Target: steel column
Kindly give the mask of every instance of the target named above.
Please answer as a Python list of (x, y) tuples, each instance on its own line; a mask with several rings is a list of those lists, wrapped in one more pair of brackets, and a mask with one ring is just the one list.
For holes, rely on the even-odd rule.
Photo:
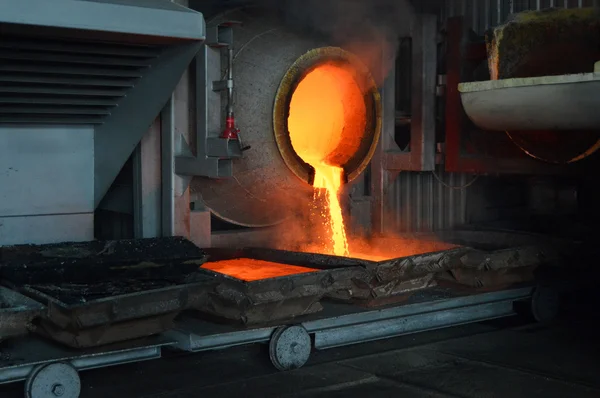
[(395, 76), (390, 74), (385, 84), (389, 84), (391, 89), (388, 93), (384, 90), (382, 94), (384, 115), (382, 137), (384, 144), (382, 158), (384, 169), (392, 171), (430, 171), (435, 169), (436, 157), (435, 127), (436, 123), (437, 67), (437, 16), (426, 14), (415, 17), (411, 31), (412, 43), (412, 82), (411, 93), (412, 103), (410, 152), (399, 152), (393, 142), (395, 126)]
[(134, 154), (133, 161), (133, 195), (134, 234), (135, 238), (151, 238), (161, 236), (161, 185), (162, 181), (161, 170), (162, 155), (161, 154), (161, 119), (157, 118), (139, 144)]
[(175, 109), (173, 96), (171, 96), (161, 113), (161, 131), (162, 153), (161, 163), (162, 185), (162, 222), (161, 229), (163, 237), (174, 236), (175, 232), (175, 166), (174, 162), (175, 136), (175, 128), (174, 124), (175, 118)]

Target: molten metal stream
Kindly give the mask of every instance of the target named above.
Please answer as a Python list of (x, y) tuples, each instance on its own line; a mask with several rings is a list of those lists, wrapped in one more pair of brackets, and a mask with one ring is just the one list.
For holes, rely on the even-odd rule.
[(329, 224), (332, 236), (331, 238), (333, 245), (333, 254), (340, 256), (349, 256), (348, 244), (346, 236), (343, 215), (338, 195), (340, 189), (342, 185), (342, 177), (343, 169), (333, 166), (329, 166), (323, 163), (311, 163), (315, 169), (315, 180), (313, 185), (315, 189), (315, 196), (319, 195), (319, 190), (325, 190), (329, 213)]
[(328, 227), (330, 231), (331, 255), (348, 256), (349, 252), (339, 195), (343, 182), (343, 159), (350, 159), (356, 149), (354, 143), (356, 137), (350, 137), (357, 126), (364, 125), (366, 117), (366, 109), (360, 88), (349, 71), (333, 64), (324, 64), (314, 69), (302, 79), (292, 96), (288, 121), (288, 128), (292, 145), (298, 156), (315, 169), (314, 186), (316, 199), (325, 189), (328, 205)]

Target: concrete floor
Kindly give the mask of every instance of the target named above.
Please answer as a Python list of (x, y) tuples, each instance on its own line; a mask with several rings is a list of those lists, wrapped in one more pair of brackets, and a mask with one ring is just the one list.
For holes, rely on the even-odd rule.
[[(267, 359), (265, 347), (255, 346), (191, 355), (171, 355), (161, 360), (82, 373), (82, 398), (112, 398), (283, 397), (413, 397), (532, 398), (575, 397), (579, 398), (600, 397), (600, 377), (599, 343), (593, 324), (565, 321), (553, 326), (527, 325), (511, 320), (482, 323), (422, 334), (314, 353), (308, 365), (296, 371), (281, 373), (274, 371)], [(22, 385), (0, 386), (0, 398), (22, 397)]]

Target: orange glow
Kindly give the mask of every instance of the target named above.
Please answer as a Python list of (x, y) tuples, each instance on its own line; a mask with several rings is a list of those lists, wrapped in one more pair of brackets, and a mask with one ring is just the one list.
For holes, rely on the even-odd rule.
[(352, 239), (350, 243), (351, 251), (351, 257), (366, 260), (378, 262), (396, 258), (406, 257), (453, 249), (459, 247), (445, 242), (435, 241), (433, 237), (428, 238), (414, 239), (403, 237), (391, 237), (389, 238), (380, 238), (373, 240)]
[(244, 258), (227, 260), (205, 263), (202, 268), (248, 282), (291, 275), (313, 272), (319, 271), (314, 269), (271, 262)]
[(314, 168), (315, 172), (314, 180), (315, 198), (324, 194), (327, 200), (329, 237), (332, 255), (348, 256), (349, 252), (339, 195), (343, 184), (343, 166), (353, 157), (360, 145), (361, 137), (366, 125), (366, 108), (362, 93), (350, 70), (333, 64), (324, 64), (314, 69), (303, 78), (295, 90), (291, 99), (288, 126), (292, 146), (300, 158)]
[(319, 191), (323, 192), (326, 196), (329, 212), (329, 226), (332, 234), (333, 250), (334, 254), (340, 256), (347, 256), (349, 253), (342, 210), (338, 197), (338, 193), (342, 185), (342, 175), (343, 171), (340, 167), (331, 166), (321, 163), (312, 166), (315, 168), (315, 180), (313, 185), (315, 189), (315, 195), (319, 195)]

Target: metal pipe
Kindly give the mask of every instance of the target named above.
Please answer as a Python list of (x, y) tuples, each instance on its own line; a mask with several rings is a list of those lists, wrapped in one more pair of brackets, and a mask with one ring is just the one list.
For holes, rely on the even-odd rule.
[(233, 50), (232, 46), (229, 46), (228, 51), (228, 62), (227, 85), (227, 116), (233, 116)]
[(496, 21), (496, 25), (500, 25), (502, 22), (502, 0), (497, 0), (496, 5), (497, 10)]

